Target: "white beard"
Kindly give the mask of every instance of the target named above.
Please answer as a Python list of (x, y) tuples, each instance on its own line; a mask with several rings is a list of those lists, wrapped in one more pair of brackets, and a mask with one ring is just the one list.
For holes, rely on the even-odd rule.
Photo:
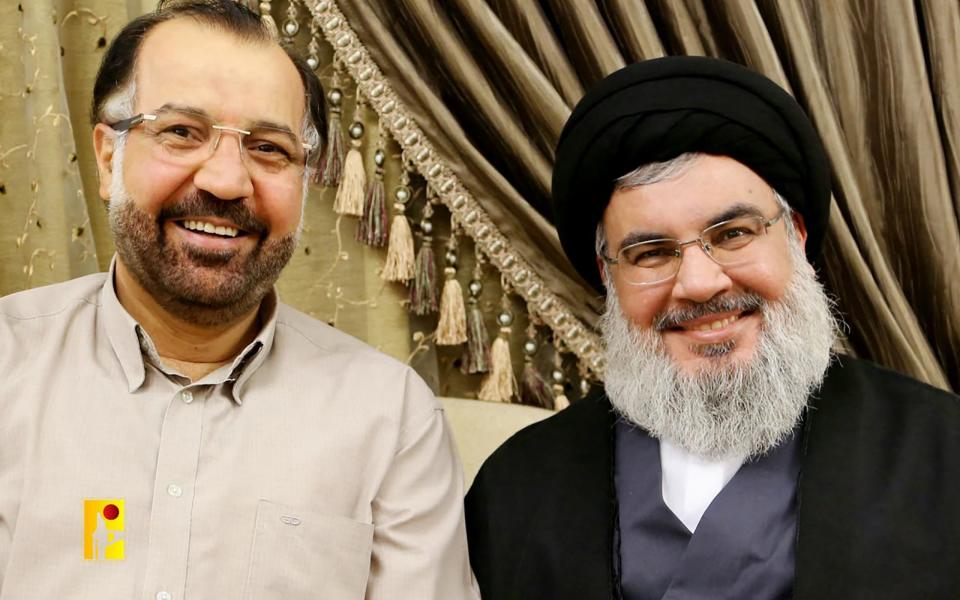
[(614, 407), (626, 420), (646, 430), (653, 438), (669, 440), (692, 454), (714, 459), (731, 456), (757, 457), (775, 447), (787, 437), (799, 421), (810, 394), (819, 388), (831, 359), (837, 328), (830, 301), (795, 241), (790, 240), (795, 270), (781, 301), (763, 303), (758, 310), (762, 323), (754, 356), (736, 362), (729, 356), (732, 345), (709, 346), (701, 354), (712, 364), (692, 374), (684, 372), (668, 354), (658, 330), (633, 327), (622, 312), (615, 289), (608, 287), (606, 309), (600, 325), (606, 347), (605, 389)]

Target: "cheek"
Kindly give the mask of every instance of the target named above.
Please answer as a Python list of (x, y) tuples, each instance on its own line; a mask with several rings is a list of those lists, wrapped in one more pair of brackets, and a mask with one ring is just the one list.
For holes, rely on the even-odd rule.
[(656, 286), (645, 288), (624, 285), (617, 288), (617, 293), (621, 308), (625, 316), (631, 323), (640, 327), (649, 327), (655, 315), (664, 309), (668, 296), (668, 290)]
[(766, 299), (771, 300), (779, 300), (783, 297), (793, 272), (793, 264), (788, 254), (781, 255), (777, 254), (761, 264), (753, 265), (749, 268), (744, 268), (732, 273), (731, 277), (738, 287), (756, 292)]
[(124, 160), (123, 179), (127, 194), (139, 208), (149, 214), (154, 215), (158, 214), (164, 203), (177, 196), (177, 191), (190, 184), (190, 172), (182, 168), (158, 163), (152, 163), (149, 169), (140, 169), (130, 166), (138, 164), (132, 156), (127, 155)]
[(270, 227), (274, 234), (280, 236), (288, 234), (296, 230), (300, 222), (302, 210), (302, 197), (303, 189), (300, 178), (290, 184), (267, 183), (263, 184), (255, 184), (255, 192), (259, 214), (261, 218), (270, 223)]

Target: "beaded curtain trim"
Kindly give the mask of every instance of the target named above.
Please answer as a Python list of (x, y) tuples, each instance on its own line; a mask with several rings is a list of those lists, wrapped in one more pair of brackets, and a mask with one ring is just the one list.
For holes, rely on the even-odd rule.
[(549, 327), (569, 351), (599, 379), (603, 379), (604, 363), (601, 342), (597, 334), (579, 320), (562, 300), (548, 288), (547, 284), (514, 249), (509, 241), (495, 225), (485, 211), (441, 157), (435, 151), (432, 145), (390, 85), (333, 0), (321, 0), (308, 7), (314, 21), (334, 50), (336, 59), (355, 80), (369, 106), (375, 110), (384, 126), (401, 147), (404, 160), (418, 171), (486, 257), (502, 274), (504, 279), (527, 303), (531, 311)]

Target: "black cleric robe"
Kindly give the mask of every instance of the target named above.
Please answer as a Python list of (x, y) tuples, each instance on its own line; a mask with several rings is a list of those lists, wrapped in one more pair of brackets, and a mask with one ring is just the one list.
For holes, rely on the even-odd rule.
[[(960, 398), (865, 361), (841, 356), (834, 361), (819, 392), (810, 398), (801, 440), (794, 595), (797, 600), (960, 598)], [(465, 498), (470, 557), (484, 600), (603, 600), (622, 597), (613, 549), (618, 516), (613, 467), (615, 414), (601, 390), (556, 415), (516, 433), (486, 461)]]

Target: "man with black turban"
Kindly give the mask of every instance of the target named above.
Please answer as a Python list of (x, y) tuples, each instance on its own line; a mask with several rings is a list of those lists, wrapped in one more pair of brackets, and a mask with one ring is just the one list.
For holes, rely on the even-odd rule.
[(825, 234), (830, 202), (830, 170), (816, 130), (790, 95), (767, 78), (729, 62), (698, 57), (671, 57), (634, 64), (607, 77), (581, 99), (560, 136), (553, 183), (556, 224), (566, 254), (582, 276), (606, 293), (606, 310), (600, 324), (608, 356), (604, 387), (559, 414), (516, 434), (487, 460), (466, 499), (471, 561), (485, 600), (696, 599), (955, 598), (960, 596), (960, 409), (957, 397), (864, 361), (834, 354), (837, 325), (813, 265)]

